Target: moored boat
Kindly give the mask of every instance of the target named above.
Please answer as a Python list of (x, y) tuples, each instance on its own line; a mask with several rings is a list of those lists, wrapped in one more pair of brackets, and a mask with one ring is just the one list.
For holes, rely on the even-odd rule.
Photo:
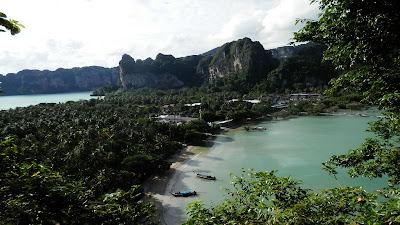
[(256, 130), (263, 131), (261, 130), (266, 130), (266, 128), (264, 127), (256, 127), (244, 126), (244, 129), (247, 131)]
[(189, 190), (187, 191), (183, 191), (172, 193), (171, 194), (176, 197), (186, 197), (198, 194), (196, 192), (196, 191)]
[(214, 180), (216, 180), (216, 177), (214, 176), (207, 175), (196, 173), (196, 176), (203, 179)]
[(266, 130), (266, 128), (264, 127), (253, 127), (250, 129), (255, 130)]

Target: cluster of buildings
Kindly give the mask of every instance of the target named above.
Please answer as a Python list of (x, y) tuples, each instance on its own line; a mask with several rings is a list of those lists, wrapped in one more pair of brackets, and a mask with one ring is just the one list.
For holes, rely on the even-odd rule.
[[(249, 99), (242, 100), (254, 104), (258, 104), (262, 102), (262, 101), (267, 102), (271, 102), (271, 107), (278, 108), (285, 108), (292, 104), (296, 104), (301, 101), (305, 101), (309, 100), (310, 101), (317, 100), (325, 98), (325, 97), (319, 94), (313, 93), (297, 93), (293, 94), (271, 94), (267, 96), (262, 96), (262, 100), (256, 99), (249, 100)], [(176, 115), (161, 115), (156, 117), (157, 121), (162, 122), (167, 122), (184, 123), (199, 119), (197, 118), (187, 117)], [(201, 103), (192, 103), (184, 105), (188, 107), (192, 107), (201, 106)], [(220, 125), (229, 124), (232, 120), (227, 120), (225, 121), (215, 121)], [(163, 108), (167, 108), (174, 107), (174, 103), (169, 105), (162, 106)], [(227, 102), (238, 102), (240, 99), (232, 99)], [(201, 115), (201, 108), (200, 113)]]
[(295, 94), (272, 94), (266, 97), (268, 101), (272, 102), (273, 103), (271, 107), (278, 108), (285, 108), (289, 106), (291, 104), (296, 104), (300, 102), (301, 101), (307, 101), (319, 100), (324, 98), (326, 97), (319, 94), (313, 93), (297, 93)]

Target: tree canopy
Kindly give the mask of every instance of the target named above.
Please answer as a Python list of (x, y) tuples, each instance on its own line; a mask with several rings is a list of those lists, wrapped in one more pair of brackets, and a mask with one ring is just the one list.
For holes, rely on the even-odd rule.
[(394, 222), (398, 222), (398, 208), (396, 205), (397, 200), (391, 199), (381, 204), (377, 204), (377, 196), (372, 193), (367, 192), (361, 188), (345, 187), (340, 189), (336, 188), (330, 188), (316, 192), (306, 189), (300, 187), (301, 182), (294, 180), (290, 177), (278, 177), (275, 175), (276, 171), (258, 172), (250, 170), (251, 171), (244, 171), (239, 175), (232, 175), (232, 179), (231, 183), (233, 188), (226, 189), (228, 198), (221, 204), (216, 206), (208, 207), (200, 200), (189, 204), (188, 211), (190, 218), (184, 224), (188, 225), (197, 224), (288, 224), (296, 225), (313, 224), (328, 224), (332, 225), (343, 224), (399, 224)]
[(304, 20), (298, 20), (306, 23), (305, 27), (295, 34), (294, 39), (298, 41), (313, 41), (325, 44), (328, 48), (324, 56), (326, 60), (332, 60), (337, 67), (346, 71), (342, 76), (332, 81), (333, 86), (327, 93), (334, 94), (344, 90), (354, 90), (362, 92), (364, 102), (376, 105), (384, 111), (385, 117), (374, 123), (371, 128), (380, 139), (368, 139), (360, 149), (353, 151), (346, 156), (333, 156), (329, 163), (338, 166), (353, 168), (349, 171), (352, 176), (380, 177), (385, 174), (389, 176), (391, 183), (400, 184), (400, 172), (398, 168), (399, 152), (400, 114), (400, 45), (399, 41), (400, 33), (398, 26), (400, 22), (400, 2), (393, 0), (374, 1), (370, 0), (344, 0), (334, 1), (322, 0), (313, 2), (319, 2), (322, 13), (318, 21)]

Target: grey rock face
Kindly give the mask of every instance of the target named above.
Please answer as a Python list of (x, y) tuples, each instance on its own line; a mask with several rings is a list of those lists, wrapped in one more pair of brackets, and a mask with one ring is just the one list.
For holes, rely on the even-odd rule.
[(278, 66), (279, 62), (274, 59), (270, 51), (266, 51), (259, 42), (253, 42), (250, 38), (246, 38), (231, 42), (221, 46), (211, 62), (209, 68), (209, 80), (226, 76), (231, 73), (239, 72), (244, 80), (251, 77), (251, 79), (258, 80), (266, 77), (269, 72)]
[(165, 72), (161, 72), (156, 70), (151, 70), (145, 71), (141, 66), (137, 65), (134, 59), (130, 56), (125, 54), (119, 63), (119, 72), (120, 80), (125, 91), (126, 90), (139, 88), (146, 87), (163, 89), (176, 88), (180, 87), (185, 84), (180, 80), (174, 74)]
[(285, 59), (290, 57), (296, 53), (296, 51), (295, 47), (291, 46), (282, 46), (284, 47), (280, 47), (273, 49), (269, 50), (272, 52), (273, 57), (280, 59), (280, 60)]
[(70, 69), (64, 69), (60, 68), (55, 71), (43, 70), (45, 71), (33, 70), (25, 70), (21, 71), (16, 74), (8, 74), (5, 76), (0, 76), (0, 82), (2, 82), (2, 88), (5, 95), (34, 94), (59, 93), (79, 91), (90, 91), (96, 88), (119, 82), (119, 76), (117, 68), (107, 68), (95, 66), (90, 67), (78, 67)]

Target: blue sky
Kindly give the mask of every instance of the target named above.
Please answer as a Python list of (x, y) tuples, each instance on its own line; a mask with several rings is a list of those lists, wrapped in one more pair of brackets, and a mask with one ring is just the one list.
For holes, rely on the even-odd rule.
[(287, 45), (294, 31), (300, 29), (301, 25), (295, 26), (295, 18), (317, 19), (318, 10), (317, 5), (310, 5), (309, 0), (112, 0), (1, 0), (1, 11), (7, 15), (9, 19), (15, 19), (26, 27), (18, 34), (13, 36), (9, 33), (0, 33), (1, 50), (0, 55), (0, 74), (15, 73), (24, 69), (54, 70), (58, 68), (68, 68), (94, 65), (108, 67), (116, 67), (123, 54), (128, 54), (137, 59), (154, 58), (158, 53), (171, 54), (177, 57), (200, 54), (228, 42), (249, 36), (253, 41), (260, 41), (264, 48), (269, 49)]

